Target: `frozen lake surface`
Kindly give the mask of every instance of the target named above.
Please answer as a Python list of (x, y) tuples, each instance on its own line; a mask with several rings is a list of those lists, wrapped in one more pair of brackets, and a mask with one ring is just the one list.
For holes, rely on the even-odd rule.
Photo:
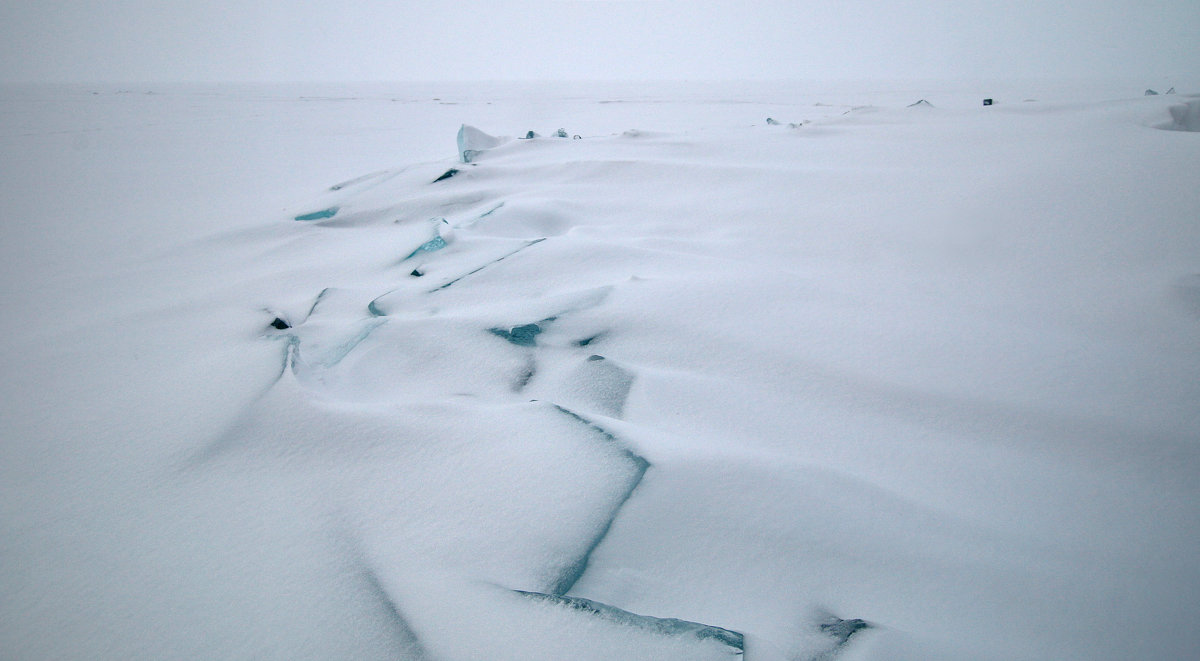
[(731, 659), (1184, 659), (1200, 656), (1200, 133), (1200, 86), (1173, 80), (1180, 93), (1147, 96), (1134, 84), (797, 84), (0, 87), (0, 237), (4, 269), (0, 308), (0, 650), (15, 659)]

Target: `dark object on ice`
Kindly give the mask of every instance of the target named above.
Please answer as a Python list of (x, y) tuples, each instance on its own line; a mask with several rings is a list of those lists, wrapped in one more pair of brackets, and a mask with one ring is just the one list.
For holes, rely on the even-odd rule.
[(738, 632), (714, 626), (672, 618), (659, 618), (637, 614), (603, 603), (577, 597), (571, 597), (519, 590), (512, 591), (525, 598), (551, 603), (617, 624), (636, 628), (662, 635), (678, 637), (685, 636), (693, 636), (701, 640), (710, 639), (731, 648), (740, 654), (744, 649), (744, 635)]
[[(932, 107), (931, 103), (924, 99), (921, 99), (916, 102), (907, 107)], [(986, 100), (984, 105), (988, 105)]]
[(554, 137), (565, 138), (569, 137), (565, 129), (560, 128), (556, 132)]
[(577, 134), (573, 136), (573, 139), (578, 140), (582, 139), (583, 138), (579, 135)]
[(1165, 93), (1167, 95), (1171, 95), (1176, 94), (1176, 91), (1174, 87), (1170, 87)]
[(444, 173), (436, 179), (435, 179), (433, 183), (436, 183), (450, 178), (454, 176), (459, 173), (459, 169), (451, 168)]
[(590, 337), (579, 340), (576, 342), (577, 346), (583, 347), (587, 346), (593, 342), (601, 337), (602, 333), (601, 334), (597, 334)]
[(412, 270), (409, 274), (414, 277), (422, 277), (424, 274), (417, 269)]
[(524, 139), (533, 139), (539, 137), (539, 135), (535, 132), (533, 130), (529, 130), (526, 135)]
[(526, 346), (531, 347), (536, 346), (536, 336), (542, 332), (542, 327), (537, 324), (527, 324), (514, 327), (510, 330), (506, 330), (498, 328), (489, 329), (490, 332), (509, 341), (513, 344), (520, 346)]
[(836, 617), (831, 617), (828, 621), (820, 625), (821, 631), (835, 638), (838, 646), (844, 645), (854, 634), (863, 629), (871, 628), (870, 624), (861, 619), (844, 620)]
[(994, 102), (992, 98), (985, 98), (982, 102), (984, 106), (989, 106), (993, 105)]
[(766, 124), (769, 125), (778, 125), (781, 123), (776, 120), (770, 117), (769, 116), (766, 120)]
[(1144, 92), (1144, 96), (1149, 96), (1158, 95), (1158, 92), (1152, 89), (1148, 89)]
[(282, 319), (277, 317), (269, 324), (274, 328), (278, 330), (285, 330), (291, 328), (291, 325)]
[(334, 206), (323, 210), (296, 216), (293, 220), (300, 221), (306, 221), (319, 220), (333, 217), (338, 212), (338, 207)]

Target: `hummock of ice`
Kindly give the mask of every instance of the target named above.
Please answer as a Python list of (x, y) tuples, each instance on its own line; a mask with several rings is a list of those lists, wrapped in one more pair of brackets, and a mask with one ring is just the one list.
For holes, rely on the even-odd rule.
[[(559, 99), (582, 138), (507, 140), (463, 124), (454, 153), (448, 139), (461, 120), (439, 105), (425, 119), (445, 131), (437, 159), (374, 172), (357, 157), (327, 170), (249, 219), (233, 204), (220, 233), (209, 196), (150, 251), (71, 267), (70, 250), (111, 232), (109, 247), (131, 239), (100, 224), (79, 240), (19, 234), (55, 247), (37, 260), (11, 247), (7, 326), (3, 494), (0, 647), (15, 658), (746, 659), (753, 661), (1193, 658), (1198, 648), (1199, 524), (1200, 233), (1193, 136), (1153, 128), (1196, 129), (1191, 97), (1137, 95), (1123, 101), (1010, 104), (981, 110), (974, 91), (950, 98), (926, 89), (824, 100), (765, 91), (769, 104), (733, 94), (612, 104)], [(127, 159), (125, 179), (156, 165), (126, 133), (162, 127), (122, 99), (105, 99), (121, 132), (86, 134)], [(524, 96), (505, 115), (486, 102), (459, 105), (496, 130), (559, 125), (559, 116), (528, 117)], [(56, 159), (84, 187), (113, 163), (68, 142)], [(319, 113), (337, 141), (347, 139), (341, 112), (377, 104), (282, 104)], [(120, 220), (154, 233), (163, 217), (126, 202)], [(17, 145), (57, 146), (63, 137), (49, 126), (8, 137)], [(46, 223), (61, 213), (58, 187), (41, 201)], [(21, 167), (9, 167), (12, 191), (33, 186)], [(284, 158), (278, 175), (291, 182), (299, 168)], [(906, 109), (924, 96), (937, 112)], [(216, 102), (188, 95), (180, 108)], [(162, 209), (185, 208), (164, 193)], [(179, 122), (195, 131), (217, 123)]]

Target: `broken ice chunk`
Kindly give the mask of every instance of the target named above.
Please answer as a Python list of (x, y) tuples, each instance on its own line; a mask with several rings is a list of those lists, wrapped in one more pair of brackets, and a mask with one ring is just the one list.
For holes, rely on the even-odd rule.
[(459, 156), (463, 163), (470, 163), (482, 152), (501, 145), (508, 141), (508, 138), (492, 136), (472, 126), (463, 124), (460, 128), (457, 137), (457, 143)]
[(863, 629), (869, 628), (872, 626), (863, 620), (858, 618), (846, 620), (831, 616), (828, 620), (820, 625), (820, 630), (825, 633), (835, 638), (838, 646), (844, 645), (854, 634)]

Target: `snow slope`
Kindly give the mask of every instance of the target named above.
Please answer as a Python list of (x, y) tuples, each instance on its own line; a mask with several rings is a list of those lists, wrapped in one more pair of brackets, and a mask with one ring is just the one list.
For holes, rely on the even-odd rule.
[(1200, 194), (1194, 177), (1200, 141), (1189, 128), (1195, 96), (1141, 96), (1138, 88), (985, 90), (944, 84), (905, 88), (716, 85), (522, 89), (425, 86), (324, 89), (179, 87), (149, 89), (5, 88), (3, 96), (3, 384), (0, 460), (0, 645), (12, 658), (813, 659), (1177, 659), (1200, 653), (1198, 438), (1200, 434)]

